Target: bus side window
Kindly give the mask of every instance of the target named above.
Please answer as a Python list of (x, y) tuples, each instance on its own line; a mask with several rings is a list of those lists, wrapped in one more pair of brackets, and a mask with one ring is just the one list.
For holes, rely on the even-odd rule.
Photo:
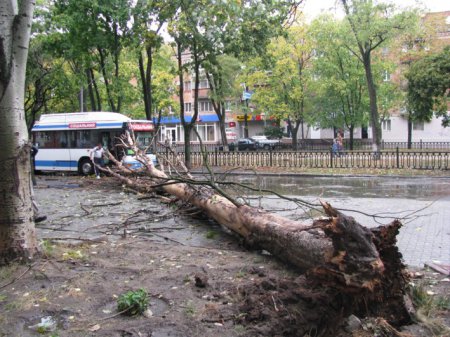
[(56, 148), (67, 148), (68, 141), (67, 137), (68, 139), (67, 131), (57, 131), (56, 134), (56, 139), (58, 140), (56, 144)]
[(35, 137), (36, 141), (38, 144), (39, 148), (55, 148), (54, 139), (54, 133), (52, 132), (40, 131), (42, 132), (37, 132)]

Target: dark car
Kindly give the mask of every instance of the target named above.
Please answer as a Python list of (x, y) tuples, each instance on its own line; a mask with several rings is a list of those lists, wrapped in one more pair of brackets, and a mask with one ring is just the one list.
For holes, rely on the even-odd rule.
[(238, 139), (237, 146), (239, 151), (249, 150), (253, 150), (253, 151), (257, 149), (257, 145), (256, 142), (251, 139), (248, 138)]

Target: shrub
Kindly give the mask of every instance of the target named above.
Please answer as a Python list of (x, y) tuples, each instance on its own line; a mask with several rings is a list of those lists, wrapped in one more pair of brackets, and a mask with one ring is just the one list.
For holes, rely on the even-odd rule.
[(124, 314), (131, 316), (138, 314), (142, 314), (148, 307), (148, 294), (144, 289), (140, 289), (135, 291), (129, 291), (124, 294), (120, 295), (118, 299), (118, 311)]

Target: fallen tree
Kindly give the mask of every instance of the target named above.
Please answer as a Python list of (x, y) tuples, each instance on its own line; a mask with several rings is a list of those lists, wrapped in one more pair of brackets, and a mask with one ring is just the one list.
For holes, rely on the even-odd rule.
[[(133, 148), (138, 158), (144, 165), (142, 171), (131, 171), (124, 167), (111, 156), (110, 160), (115, 161), (116, 169), (105, 169), (124, 184), (136, 191), (147, 192), (163, 191), (200, 209), (209, 217), (241, 237), (247, 244), (267, 251), (307, 275), (301, 283), (296, 285), (303, 303), (314, 304), (315, 314), (297, 328), (300, 337), (312, 330), (317, 331), (316, 336), (330, 336), (349, 314), (355, 314), (360, 317), (372, 316), (381, 318), (394, 326), (400, 326), (411, 321), (410, 308), (405, 300), (407, 279), (404, 266), (401, 261), (401, 255), (396, 246), (396, 236), (401, 225), (400, 221), (394, 221), (389, 225), (371, 230), (358, 224), (354, 219), (339, 212), (326, 202), (321, 202), (325, 216), (308, 225), (244, 204), (227, 195), (216, 180), (202, 181), (195, 180), (182, 165), (180, 171), (174, 166), (157, 169), (135, 145), (130, 137), (126, 142), (126, 146)], [(159, 163), (168, 163), (167, 158), (161, 158)], [(392, 329), (388, 335), (393, 336)]]

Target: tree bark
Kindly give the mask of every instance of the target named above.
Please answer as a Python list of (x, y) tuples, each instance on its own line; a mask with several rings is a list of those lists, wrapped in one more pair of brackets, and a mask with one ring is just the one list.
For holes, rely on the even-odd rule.
[[(356, 313), (361, 317), (371, 314), (375, 314), (394, 324), (403, 324), (411, 320), (403, 298), (407, 281), (403, 273), (404, 267), (401, 262), (401, 256), (395, 245), (395, 238), (401, 225), (397, 220), (387, 227), (381, 227), (373, 231), (360, 225), (352, 218), (340, 213), (326, 203), (322, 203), (327, 218), (314, 221), (312, 225), (303, 224), (258, 208), (242, 205), (231, 199), (226, 198), (209, 186), (200, 185), (189, 178), (185, 179), (188, 183), (171, 178), (148, 162), (147, 172), (155, 185), (172, 195), (201, 209), (205, 214), (241, 237), (250, 246), (265, 250), (310, 276), (310, 282), (323, 292), (322, 296), (330, 296), (326, 301), (330, 306), (336, 305), (337, 298), (343, 305), (340, 320), (352, 313)], [(144, 183), (142, 179), (128, 178), (111, 171), (109, 172), (137, 191), (147, 192), (153, 189), (151, 185)]]
[(377, 153), (381, 150), (381, 139), (382, 138), (381, 129), (377, 104), (377, 97), (375, 84), (373, 80), (372, 68), (371, 67), (370, 53), (366, 52), (363, 56), (363, 60), (368, 88), (369, 98), (370, 110), (372, 133), (372, 147), (374, 152)]
[(17, 1), (5, 1), (0, 4), (0, 141), (2, 147), (0, 154), (0, 172), (2, 172), (0, 180), (0, 265), (9, 262), (16, 258), (23, 259), (31, 258), (38, 252), (38, 248), (34, 225), (34, 216), (32, 202), (32, 191), (30, 171), (30, 148), (25, 116), (24, 105), (25, 74), (32, 17), (35, 4), (32, 0), (24, 1), (19, 5)]

